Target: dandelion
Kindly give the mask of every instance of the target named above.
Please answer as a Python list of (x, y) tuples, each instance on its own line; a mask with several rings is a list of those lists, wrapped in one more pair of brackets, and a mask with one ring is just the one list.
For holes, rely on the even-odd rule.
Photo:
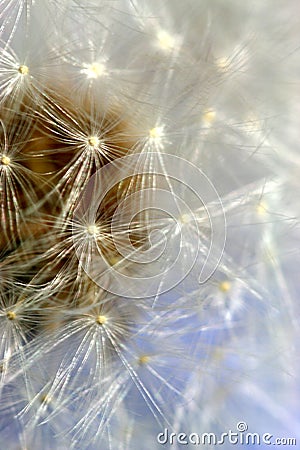
[(0, 263), (0, 437), (9, 449), (127, 450), (162, 447), (159, 436), (166, 436), (165, 448), (179, 448), (184, 434), (208, 449), (215, 443), (200, 442), (201, 433), (214, 435), (216, 439), (230, 430), (244, 440), (247, 432), (300, 439), (298, 432), (299, 359), (295, 342), (299, 339), (298, 275), (299, 205), (296, 194), (298, 185), (299, 23), (296, 0), (240, 3), (235, 0), (208, 2), (169, 0), (36, 1), (0, 0), (0, 200), (1, 214)]

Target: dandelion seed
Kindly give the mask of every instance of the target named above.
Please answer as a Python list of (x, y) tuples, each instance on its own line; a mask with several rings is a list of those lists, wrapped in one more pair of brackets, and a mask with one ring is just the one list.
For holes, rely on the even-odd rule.
[(85, 68), (81, 70), (81, 74), (82, 73), (86, 74), (87, 78), (90, 79), (96, 79), (105, 75), (107, 74), (106, 69), (104, 64), (95, 62), (96, 63), (88, 64), (90, 65), (85, 65)]
[(191, 216), (189, 214), (185, 213), (186, 214), (182, 214), (179, 218), (179, 222), (183, 224), (188, 224), (191, 220)]
[(24, 64), (20, 64), (18, 57), (13, 50), (8, 47), (0, 50), (0, 101), (6, 104), (7, 106), (12, 105), (16, 102), (21, 102), (32, 86), (31, 83), (33, 80), (29, 73), (29, 67)]
[(89, 225), (88, 224), (87, 229), (88, 234), (94, 237), (98, 236), (99, 234), (99, 227), (96, 225)]
[(161, 30), (157, 33), (157, 37), (158, 45), (162, 50), (166, 51), (170, 51), (176, 48), (177, 42), (177, 38), (174, 36), (173, 36), (166, 31), (165, 30)]
[(47, 394), (43, 394), (42, 396), (41, 394), (40, 400), (41, 404), (50, 404), (52, 402), (52, 398)]
[(149, 363), (150, 359), (150, 356), (148, 355), (143, 355), (141, 356), (140, 356), (138, 361), (140, 365), (143, 365)]
[(100, 143), (100, 141), (98, 137), (97, 136), (93, 136), (89, 138), (88, 141), (89, 145), (92, 147), (98, 147)]
[(29, 71), (29, 70), (28, 66), (24, 65), (21, 65), (18, 69), (18, 71), (21, 75), (26, 76), (24, 75), (28, 75)]
[(205, 111), (202, 116), (202, 120), (206, 126), (211, 126), (215, 120), (216, 118), (216, 111), (212, 109), (209, 109)]
[(103, 315), (99, 315), (98, 317), (97, 315), (96, 322), (100, 325), (104, 325), (107, 321), (107, 317)]
[(256, 206), (256, 210), (257, 214), (261, 215), (265, 215), (267, 212), (267, 206), (265, 202), (261, 202), (257, 205)]
[(8, 320), (11, 320), (12, 321), (16, 319), (16, 317), (17, 317), (15, 312), (13, 311), (8, 311), (6, 315), (7, 315)]
[[(262, 424), (275, 435), (294, 435), (299, 428), (297, 397), (299, 381), (297, 346), (299, 340), (298, 263), (299, 219), (300, 209), (295, 196), (299, 163), (296, 125), (298, 90), (299, 57), (297, 0), (259, 2), (176, 0), (66, 1), (0, 0), (0, 111), (0, 440), (9, 448), (114, 449), (156, 448), (155, 438), (164, 428), (187, 433), (200, 429), (220, 435), (232, 427), (232, 421), (245, 420), (258, 433)], [(218, 192), (214, 195), (198, 173), (189, 177), (185, 170), (190, 161), (208, 177)], [(225, 226), (220, 226), (223, 208), (226, 214), (228, 238), (225, 248), (218, 240)], [(206, 263), (216, 270), (200, 285), (199, 274)], [(176, 155), (183, 158), (170, 174), (169, 157)], [(123, 171), (119, 170), (123, 156), (133, 157)], [(138, 298), (132, 298), (139, 282), (142, 287)], [(118, 294), (108, 294), (118, 285)]]
[(11, 160), (8, 156), (4, 155), (1, 158), (1, 164), (6, 166), (10, 165), (11, 161)]
[(163, 149), (164, 148), (164, 144), (166, 140), (165, 134), (164, 129), (165, 131), (165, 126), (163, 125), (161, 126), (157, 126), (149, 130), (149, 135), (144, 144), (144, 150), (150, 150), (148, 151), (154, 150), (158, 151)]

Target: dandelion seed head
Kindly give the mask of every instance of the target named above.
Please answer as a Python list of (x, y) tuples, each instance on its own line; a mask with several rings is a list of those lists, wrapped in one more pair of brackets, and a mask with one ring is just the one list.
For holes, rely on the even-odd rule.
[(6, 166), (10, 165), (11, 161), (11, 160), (8, 156), (4, 155), (1, 158), (1, 164), (5, 166)]
[(21, 73), (19, 74), (23, 76), (28, 75), (29, 71), (29, 67), (25, 65), (20, 65), (18, 69), (18, 72)]
[(161, 139), (164, 134), (163, 129), (164, 131), (164, 126), (158, 126), (160, 127), (155, 127), (149, 130), (149, 135), (151, 139)]

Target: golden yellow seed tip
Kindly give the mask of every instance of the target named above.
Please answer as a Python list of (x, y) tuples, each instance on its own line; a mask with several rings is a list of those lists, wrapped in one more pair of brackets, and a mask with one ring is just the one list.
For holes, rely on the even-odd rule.
[(107, 317), (103, 315), (98, 315), (96, 321), (99, 325), (105, 325), (103, 324), (107, 323)]
[(22, 75), (27, 75), (29, 72), (29, 70), (28, 66), (24, 65), (22, 65), (18, 68), (18, 72)]
[(86, 228), (87, 233), (92, 236), (96, 236), (99, 232), (99, 229), (97, 225), (93, 224), (94, 225), (88, 225)]
[(8, 166), (10, 164), (11, 160), (8, 156), (3, 155), (1, 159), (1, 164), (4, 165)]
[(173, 36), (164, 30), (160, 30), (157, 34), (157, 38), (159, 47), (164, 50), (170, 50), (174, 48), (175, 44), (175, 40)]
[(267, 210), (266, 209), (266, 204), (264, 202), (260, 202), (256, 207), (256, 211), (259, 215), (263, 215), (266, 214)]
[(40, 399), (41, 403), (48, 404), (52, 401), (52, 399), (48, 394), (45, 394), (41, 395)]
[(212, 109), (207, 109), (203, 114), (202, 118), (203, 122), (204, 122), (209, 125), (210, 124), (211, 124), (215, 121), (216, 115), (216, 111), (215, 111)]
[(110, 266), (113, 266), (119, 264), (121, 260), (121, 258), (117, 256), (112, 256), (107, 259), (107, 260)]
[(155, 127), (149, 130), (149, 134), (150, 138), (155, 139), (160, 138), (163, 134), (163, 127)]
[(185, 213), (183, 214), (182, 214), (180, 218), (180, 222), (183, 224), (189, 223), (189, 222), (191, 218), (189, 214)]
[(224, 293), (228, 292), (231, 288), (231, 283), (228, 281), (224, 281), (220, 283), (219, 286), (220, 291), (224, 292)]
[(100, 139), (96, 136), (92, 136), (88, 138), (88, 144), (92, 147), (98, 147), (100, 143)]
[(7, 315), (8, 320), (15, 320), (16, 318), (16, 313), (13, 311), (8, 311), (6, 315)]
[(101, 76), (105, 75), (106, 71), (104, 64), (95, 62), (85, 67), (82, 72), (86, 73), (88, 79), (96, 79)]
[(138, 362), (141, 365), (147, 364), (150, 360), (150, 356), (148, 355), (143, 355), (139, 357)]

